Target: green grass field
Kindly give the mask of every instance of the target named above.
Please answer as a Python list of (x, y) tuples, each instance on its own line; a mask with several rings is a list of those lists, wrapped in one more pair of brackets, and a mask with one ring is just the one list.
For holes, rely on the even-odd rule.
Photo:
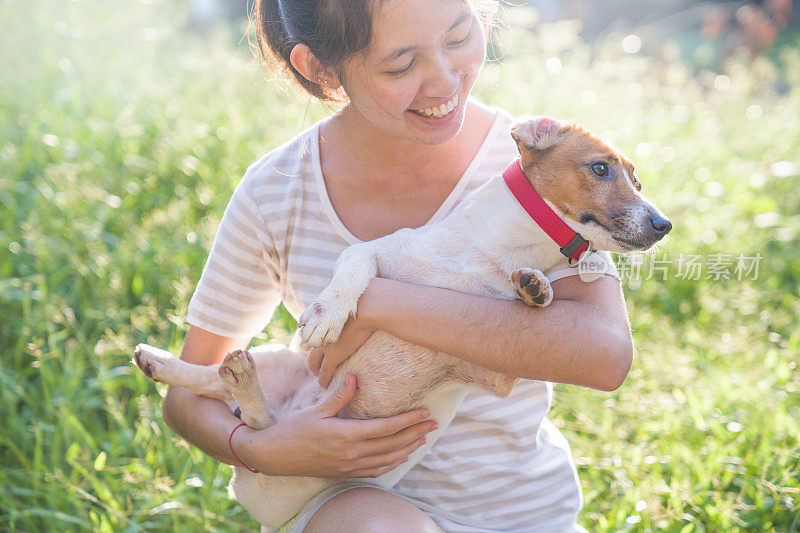
[[(11, 0), (0, 3), (0, 457), (0, 530), (41, 531), (238, 530), (257, 526), (247, 513), (225, 495), (230, 469), (190, 447), (160, 420), (160, 402), (165, 388), (146, 379), (129, 363), (134, 345), (142, 341), (178, 351), (185, 331), (182, 319), (224, 207), (244, 169), (254, 159), (331, 111), (288, 87), (268, 80), (235, 29), (200, 35), (190, 29), (180, 3), (163, 0), (133, 2)], [(619, 35), (593, 51), (580, 43), (570, 22), (527, 33), (515, 14), (513, 32), (502, 37), (504, 58), (487, 65), (475, 93), (484, 101), (520, 114), (545, 114), (575, 119), (612, 140), (635, 160), (646, 192), (676, 224), (664, 245), (646, 257), (638, 273), (627, 260), (625, 286), (636, 349), (634, 366), (625, 384), (613, 394), (559, 385), (552, 416), (572, 445), (587, 500), (580, 521), (591, 531), (798, 531), (800, 527), (800, 327), (800, 255), (800, 40), (789, 38), (770, 57), (731, 59), (720, 73), (696, 69), (680, 60), (677, 45), (635, 54), (623, 53)], [(262, 338), (286, 337), (294, 322), (280, 313)], [(759, 271), (736, 272), (737, 259), (760, 256)]]

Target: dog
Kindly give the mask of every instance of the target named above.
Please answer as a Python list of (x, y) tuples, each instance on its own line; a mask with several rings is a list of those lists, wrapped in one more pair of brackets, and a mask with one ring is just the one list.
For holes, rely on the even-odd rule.
[[(589, 255), (590, 248), (621, 252), (649, 249), (669, 232), (672, 224), (643, 195), (632, 163), (617, 150), (578, 125), (561, 123), (551, 118), (536, 118), (517, 122), (510, 131), (520, 153), (515, 185), (506, 177), (496, 176), (472, 193), (447, 218), (431, 226), (400, 230), (388, 236), (348, 247), (337, 261), (332, 280), (300, 317), (298, 332), (306, 349), (335, 342), (349, 316), (356, 313), (358, 300), (371, 279), (376, 276), (504, 299), (519, 299), (531, 306), (548, 306), (554, 295), (544, 272), (566, 261), (573, 263)], [(413, 345), (379, 330), (336, 370), (328, 390), (322, 389), (308, 368), (305, 354), (273, 343), (229, 354), (220, 365), (205, 366), (186, 363), (168, 352), (143, 344), (135, 349), (135, 363), (151, 379), (188, 388), (198, 394), (220, 399), (240, 408), (242, 421), (254, 429), (264, 429), (291, 413), (325, 400), (342, 386), (348, 372), (356, 375), (359, 390), (339, 416), (349, 418), (387, 417), (425, 406), (439, 426), (404, 464), (374, 479), (360, 479), (385, 488), (393, 486), (434, 444), (452, 420), (466, 393), (478, 387), (499, 397), (508, 396), (516, 379), (443, 353)], [(229, 491), (263, 525), (276, 530), (295, 515), (311, 497), (342, 480), (262, 475), (236, 466)], [(561, 247), (531, 217), (511, 187), (533, 188), (577, 236)]]

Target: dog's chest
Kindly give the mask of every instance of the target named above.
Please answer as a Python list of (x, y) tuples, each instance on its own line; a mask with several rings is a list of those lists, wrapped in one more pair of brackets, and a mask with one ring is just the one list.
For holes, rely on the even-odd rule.
[(383, 254), (379, 254), (378, 263), (379, 276), (417, 284), (456, 290), (461, 292), (507, 299), (514, 297), (509, 280), (498, 264), (483, 257), (472, 249), (455, 250), (444, 247), (427, 246), (421, 241), (418, 246), (405, 246), (400, 249), (389, 250)]

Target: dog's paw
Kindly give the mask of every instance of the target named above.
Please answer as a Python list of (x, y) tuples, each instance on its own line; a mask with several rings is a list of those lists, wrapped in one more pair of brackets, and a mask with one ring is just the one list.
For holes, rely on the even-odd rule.
[(298, 326), (301, 340), (301, 346), (305, 349), (320, 347), (333, 342), (337, 340), (349, 316), (349, 312), (345, 309), (336, 309), (325, 305), (318, 300), (309, 306), (301, 316)]
[(134, 362), (145, 375), (155, 381), (168, 381), (169, 373), (171, 366), (175, 363), (176, 359), (174, 355), (164, 350), (145, 344), (140, 344), (136, 346), (134, 353)]
[(553, 292), (548, 279), (541, 271), (535, 269), (523, 268), (513, 272), (511, 278), (516, 292), (520, 299), (529, 306), (545, 307), (551, 303), (553, 296)]
[(242, 350), (238, 350), (228, 354), (219, 367), (219, 375), (222, 380), (229, 388), (234, 387), (239, 387), (256, 381), (256, 368), (252, 356), (248, 351)]

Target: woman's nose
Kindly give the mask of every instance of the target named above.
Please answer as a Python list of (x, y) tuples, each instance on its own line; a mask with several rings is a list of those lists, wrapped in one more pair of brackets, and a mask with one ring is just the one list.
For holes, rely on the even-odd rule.
[(451, 96), (457, 89), (459, 81), (459, 76), (454, 64), (444, 53), (433, 62), (427, 74), (426, 85), (427, 93), (433, 96), (444, 97)]

